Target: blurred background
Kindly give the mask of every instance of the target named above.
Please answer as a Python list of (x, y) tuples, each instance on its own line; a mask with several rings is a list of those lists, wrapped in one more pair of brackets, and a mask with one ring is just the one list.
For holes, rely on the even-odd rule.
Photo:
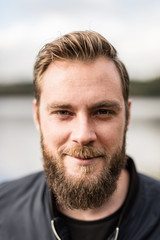
[(3, 181), (16, 178), (42, 169), (42, 164), (39, 140), (39, 135), (35, 128), (33, 121), (32, 114), (33, 89), (32, 82), (32, 71), (35, 58), (40, 48), (46, 43), (68, 32), (78, 30), (92, 30), (97, 31), (109, 40), (115, 47), (118, 51), (119, 57), (125, 64), (128, 70), (131, 80), (130, 94), (132, 101), (132, 118), (127, 137), (127, 153), (134, 158), (137, 167), (139, 171), (160, 179), (160, 13), (160, 0), (95, 0), (83, 0), (79, 1), (73, 0), (1, 0), (0, 3), (0, 181)]

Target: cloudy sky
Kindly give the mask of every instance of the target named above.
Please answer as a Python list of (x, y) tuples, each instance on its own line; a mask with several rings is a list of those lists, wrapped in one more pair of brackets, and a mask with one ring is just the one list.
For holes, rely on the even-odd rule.
[(127, 67), (131, 78), (141, 79), (145, 80), (160, 76), (160, 0), (0, 0), (0, 82), (6, 82), (21, 81), (27, 79), (31, 81), (33, 64), (38, 51), (46, 42), (51, 41), (55, 38), (70, 31), (83, 30), (87, 29), (97, 31), (106, 37), (117, 49), (120, 57)]

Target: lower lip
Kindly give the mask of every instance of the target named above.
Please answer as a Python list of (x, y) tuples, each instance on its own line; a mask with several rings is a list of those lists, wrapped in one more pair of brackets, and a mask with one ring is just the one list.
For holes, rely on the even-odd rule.
[(81, 166), (85, 166), (93, 164), (98, 158), (85, 159), (81, 159), (70, 156), (67, 157), (71, 158), (74, 162), (75, 163), (76, 163)]

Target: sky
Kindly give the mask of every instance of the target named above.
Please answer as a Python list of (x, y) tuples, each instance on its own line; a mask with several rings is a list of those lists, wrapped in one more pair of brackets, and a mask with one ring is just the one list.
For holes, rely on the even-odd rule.
[(119, 58), (123, 61), (127, 68), (131, 79), (146, 80), (160, 76), (160, 0), (65, 0), (0, 0), (0, 83), (9, 83), (25, 81), (32, 81), (33, 66), (37, 53), (43, 45), (68, 32), (80, 30), (93, 30), (98, 32), (108, 39), (114, 46), (117, 49)]

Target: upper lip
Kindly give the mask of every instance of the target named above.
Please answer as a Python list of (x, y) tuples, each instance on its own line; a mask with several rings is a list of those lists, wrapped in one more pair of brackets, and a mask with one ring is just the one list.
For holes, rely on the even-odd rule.
[(91, 159), (103, 157), (104, 156), (99, 156), (87, 157), (83, 156), (85, 157), (81, 156), (67, 155), (78, 159), (85, 160), (91, 160)]

